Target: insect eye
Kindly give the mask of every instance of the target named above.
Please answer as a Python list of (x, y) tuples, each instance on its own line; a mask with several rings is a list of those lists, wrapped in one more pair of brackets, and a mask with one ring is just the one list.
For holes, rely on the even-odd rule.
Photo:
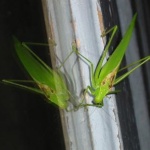
[(101, 108), (103, 105), (103, 103), (96, 103), (93, 101), (92, 100), (93, 105), (99, 108)]

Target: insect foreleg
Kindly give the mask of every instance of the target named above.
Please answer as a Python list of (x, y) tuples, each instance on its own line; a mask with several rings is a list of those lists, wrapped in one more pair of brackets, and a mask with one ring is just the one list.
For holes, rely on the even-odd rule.
[(88, 64), (90, 68), (89, 67), (90, 71), (90, 75), (92, 87), (94, 88), (96, 85), (94, 78), (94, 68), (93, 64), (90, 60), (85, 57), (80, 53), (79, 52), (76, 46), (75, 45), (74, 43), (72, 46), (73, 51), (77, 54), (83, 59), (87, 62), (88, 62)]
[(85, 101), (85, 97), (87, 93), (92, 94), (90, 95), (94, 95), (95, 90), (90, 86), (86, 86), (88, 87), (85, 89), (83, 93), (83, 97), (80, 104), (76, 107), (76, 111), (77, 110), (80, 108), (90, 106), (95, 106), (95, 104), (86, 104)]

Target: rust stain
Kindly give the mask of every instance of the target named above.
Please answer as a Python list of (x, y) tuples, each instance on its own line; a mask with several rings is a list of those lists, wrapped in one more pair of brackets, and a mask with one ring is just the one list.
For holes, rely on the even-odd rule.
[(72, 20), (71, 23), (74, 31), (76, 31), (77, 26), (76, 25), (76, 21)]
[(77, 48), (81, 48), (80, 47), (81, 43), (80, 45), (80, 40), (78, 39), (76, 39), (76, 42)]
[(99, 7), (97, 5), (97, 12), (99, 20), (99, 24), (101, 32), (105, 31), (104, 30), (104, 26), (102, 13)]

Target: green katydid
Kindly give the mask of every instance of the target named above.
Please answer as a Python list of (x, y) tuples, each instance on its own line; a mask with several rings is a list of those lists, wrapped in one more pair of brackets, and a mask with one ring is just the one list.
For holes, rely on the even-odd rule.
[[(68, 102), (70, 95), (69, 91), (68, 90), (64, 79), (61, 73), (53, 70), (48, 66), (34, 53), (33, 53), (27, 45), (18, 41), (15, 37), (13, 38), (15, 47), (16, 53), (19, 59), (26, 70), (33, 80), (31, 82), (36, 84), (37, 85), (37, 89), (36, 87), (29, 87), (19, 83), (23, 83), (26, 82), (26, 81), (14, 80), (3, 80), (3, 82), (21, 87), (40, 94), (44, 95), (49, 101), (50, 102), (58, 106), (63, 109), (66, 109), (68, 106)], [(28, 82), (30, 82), (31, 81), (27, 81)]]
[(90, 66), (91, 86), (87, 86), (87, 87), (84, 94), (88, 92), (94, 97), (93, 104), (83, 104), (81, 103), (80, 107), (89, 106), (93, 106), (102, 107), (103, 105), (103, 100), (106, 95), (110, 94), (117, 93), (117, 91), (112, 91), (112, 87), (120, 82), (128, 76), (136, 69), (145, 63), (150, 60), (150, 56), (148, 56), (135, 62), (131, 65), (128, 67), (134, 66), (132, 69), (121, 76), (120, 77), (116, 77), (117, 73), (119, 72), (119, 68), (128, 46), (132, 35), (133, 30), (135, 25), (137, 14), (135, 14), (124, 36), (119, 44), (112, 54), (109, 58), (107, 62), (103, 65), (104, 58), (105, 58), (108, 51), (113, 38), (117, 30), (117, 26), (115, 26), (103, 34), (102, 36), (105, 36), (107, 33), (112, 32), (112, 34), (109, 41), (104, 50), (102, 56), (99, 61), (95, 70), (94, 72), (94, 67), (91, 61), (90, 61), (81, 54), (78, 51), (75, 45), (73, 45), (73, 49), (80, 57), (86, 61), (87, 61)]
[[(118, 70), (119, 72), (119, 67), (124, 55), (128, 45), (135, 25), (136, 17), (137, 15), (135, 14), (122, 40), (114, 52), (110, 57), (108, 61), (103, 65), (103, 62), (112, 40), (117, 30), (117, 26), (116, 26), (108, 31), (104, 34), (102, 36), (106, 35), (109, 32), (113, 31), (109, 41), (97, 66), (94, 73), (93, 65), (90, 61), (78, 52), (75, 45), (72, 45), (73, 50), (89, 63), (91, 67), (90, 71), (91, 73), (91, 86), (88, 86), (85, 92), (89, 91), (95, 98), (93, 102), (94, 104), (95, 105), (89, 104), (85, 104), (85, 105), (81, 103), (77, 108), (85, 106), (93, 106), (102, 107), (103, 105), (103, 98), (107, 95), (115, 92), (116, 91), (112, 91), (112, 87), (120, 82), (125, 78), (130, 75), (133, 71), (149, 60), (150, 60), (150, 56), (144, 57), (146, 58), (141, 59), (135, 63), (133, 63), (133, 65), (137, 65), (128, 72), (121, 76), (117, 78), (116, 77)], [(67, 87), (62, 75), (59, 71), (55, 71), (53, 70), (49, 67), (37, 56), (31, 51), (27, 45), (23, 44), (20, 42), (15, 38), (14, 37), (15, 49), (17, 54), (24, 67), (27, 71), (33, 80), (32, 82), (36, 83), (37, 87), (38, 88), (30, 87), (26, 86), (19, 83), (20, 81), (3, 80), (3, 82), (15, 85), (35, 92), (43, 95), (51, 102), (63, 109), (67, 109), (69, 99), (71, 95)], [(66, 58), (68, 59), (70, 55)]]

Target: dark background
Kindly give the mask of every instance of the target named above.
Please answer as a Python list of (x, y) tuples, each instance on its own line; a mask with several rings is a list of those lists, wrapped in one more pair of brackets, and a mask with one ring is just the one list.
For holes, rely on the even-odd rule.
[[(149, 55), (150, 55), (150, 44), (149, 40), (150, 34), (150, 1), (146, 0), (140, 0), (138, 1), (134, 0), (130, 0), (126, 2), (131, 4), (131, 9), (126, 6), (121, 4), (121, 1), (117, 8), (116, 1), (116, 0), (107, 1), (105, 0), (100, 0), (103, 15), (105, 16), (104, 19), (104, 25), (106, 29), (115, 25), (119, 25), (118, 26), (120, 30), (120, 22), (119, 18), (118, 7), (122, 9), (122, 13), (125, 9), (129, 9), (129, 13), (131, 11), (133, 16), (137, 11), (138, 16), (135, 29), (137, 44), (136, 46), (140, 49), (138, 53), (141, 59), (142, 58)], [(116, 86), (115, 86), (117, 90), (121, 90), (121, 92), (116, 94), (116, 99), (118, 111), (121, 133), (122, 138), (124, 147), (125, 150), (142, 150), (149, 149), (150, 145), (148, 143), (148, 137), (143, 133), (142, 137), (139, 137), (136, 119), (135, 115), (135, 111), (140, 110), (139, 108), (135, 108), (134, 106), (133, 99), (133, 95), (129, 80), (127, 78), (124, 80)], [(150, 118), (150, 66), (150, 62), (148, 62), (139, 68), (141, 68), (141, 78), (142, 76), (144, 82), (141, 86), (144, 88), (145, 92), (146, 106), (148, 110), (149, 116)], [(122, 37), (122, 33), (119, 31), (115, 37), (114, 43), (112, 45), (112, 49), (109, 50), (113, 50), (116, 46)], [(129, 58), (124, 58), (124, 59), (121, 64), (122, 67), (127, 65), (126, 60)], [(142, 121), (141, 119), (141, 123), (143, 123), (143, 128), (147, 129), (148, 128), (144, 126), (144, 116)], [(141, 146), (140, 140), (142, 139), (146, 142)], [(138, 85), (134, 85), (135, 88)], [(129, 50), (133, 50), (135, 49), (131, 49)], [(112, 51), (110, 51), (111, 55)], [(138, 80), (140, 79), (136, 79), (134, 80)], [(149, 130), (146, 131), (149, 132)], [(109, 35), (108, 38), (109, 40)], [(127, 71), (126, 69), (125, 72)]]
[[(42, 97), (33, 93), (28, 92), (24, 90), (0, 83), (0, 150), (36, 150), (65, 149), (60, 121), (59, 112), (57, 108), (51, 105), (44, 101)], [(0, 80), (5, 79), (27, 79), (28, 77), (24, 72), (17, 62), (13, 56), (14, 55), (12, 39), (12, 35), (15, 35), (19, 40), (29, 42), (39, 42), (41, 43), (46, 42), (46, 35), (44, 23), (44, 18), (42, 12), (41, 0), (2, 0), (0, 2)], [(32, 48), (36, 48), (36, 51), (40, 57), (46, 62), (50, 64), (49, 58), (49, 54), (47, 48), (35, 47)]]

